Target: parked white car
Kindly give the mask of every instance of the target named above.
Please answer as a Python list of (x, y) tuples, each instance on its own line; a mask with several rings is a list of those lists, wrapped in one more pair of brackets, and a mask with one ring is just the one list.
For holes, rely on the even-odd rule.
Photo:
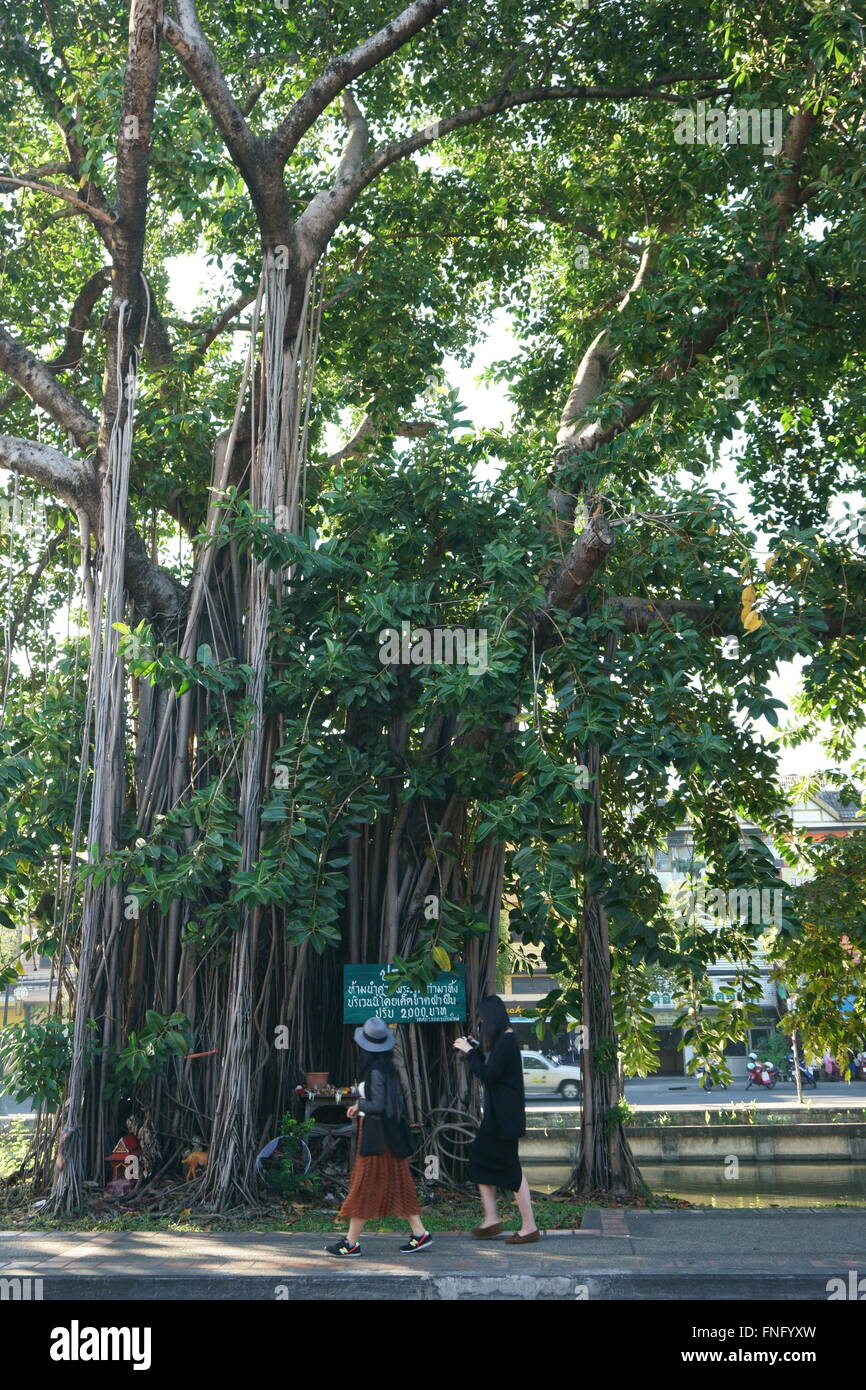
[(571, 1100), (581, 1099), (582, 1094), (582, 1081), (580, 1068), (572, 1065), (561, 1065), (537, 1052), (522, 1051), (525, 1092), (527, 1099), (557, 1095), (564, 1099)]

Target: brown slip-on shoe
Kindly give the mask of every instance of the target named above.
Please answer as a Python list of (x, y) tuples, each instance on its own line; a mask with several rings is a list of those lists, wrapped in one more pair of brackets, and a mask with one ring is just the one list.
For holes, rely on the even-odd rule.
[(540, 1240), (540, 1231), (537, 1229), (525, 1235), (515, 1233), (506, 1238), (505, 1243), (512, 1245), (521, 1245), (535, 1243)]
[(502, 1222), (489, 1226), (476, 1228), (471, 1231), (471, 1235), (477, 1239), (487, 1239), (495, 1237), (502, 1232), (503, 1228)]

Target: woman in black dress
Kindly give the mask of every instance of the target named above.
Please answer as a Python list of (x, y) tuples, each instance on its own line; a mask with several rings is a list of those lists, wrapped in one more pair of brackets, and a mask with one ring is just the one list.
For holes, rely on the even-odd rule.
[(498, 1216), (496, 1187), (514, 1190), (521, 1216), (520, 1229), (506, 1240), (510, 1245), (533, 1243), (540, 1239), (534, 1218), (528, 1184), (522, 1172), (518, 1152), (518, 1141), (525, 1133), (525, 1097), (521, 1054), (503, 1002), (498, 996), (490, 995), (479, 1004), (480, 1047), (472, 1038), (457, 1038), (454, 1046), (464, 1053), (470, 1067), (484, 1085), (483, 1118), (470, 1152), (470, 1177), (478, 1185), (483, 1211), (482, 1224), (471, 1233), (478, 1239), (497, 1236), (503, 1228)]

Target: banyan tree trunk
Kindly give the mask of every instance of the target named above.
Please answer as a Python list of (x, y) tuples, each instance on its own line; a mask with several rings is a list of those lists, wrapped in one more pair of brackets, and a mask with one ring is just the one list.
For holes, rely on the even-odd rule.
[[(342, 946), (320, 953), (287, 938), (284, 907), (243, 904), (235, 925), (202, 947), (187, 932), (196, 911), (225, 894), (218, 883), (205, 890), (203, 905), (180, 896), (166, 907), (152, 903), (137, 910), (126, 881), (88, 877), (80, 933), (68, 935), (78, 973), (74, 1048), (52, 1196), (55, 1210), (79, 1206), (86, 1182), (104, 1183), (106, 1157), (132, 1110), (155, 1136), (153, 1171), (172, 1171), (183, 1145), (209, 1149), (202, 1194), (221, 1207), (256, 1201), (255, 1155), (276, 1132), (303, 1071), (316, 1069), (351, 1081), (356, 1063), (350, 1030), (342, 1025), (342, 964), (387, 962), (410, 954), (425, 926), (425, 898), (473, 908), (476, 922), (488, 928), (469, 937), (464, 957), (469, 1021), (481, 997), (495, 986), (504, 849), (492, 844), (473, 850), (470, 807), (454, 788), (439, 802), (401, 799), (401, 772), (393, 772), (386, 810), (347, 843), (350, 888), (341, 922)], [(99, 578), (90, 598), (92, 645), (89, 700), (94, 775), (88, 841), (90, 866), (123, 846), (122, 815), (134, 808), (136, 837), (150, 835), (156, 823), (218, 780), (235, 800), (242, 872), (254, 868), (262, 846), (261, 809), (270, 790), (273, 753), (285, 742), (280, 716), (268, 707), (269, 631), (274, 605), (293, 576), (217, 540), (221, 496), (229, 482), (246, 483), (252, 506), (279, 530), (302, 531), (303, 465), (321, 299), (316, 277), (290, 285), (271, 259), (266, 259), (235, 420), (215, 458), (207, 536), (197, 557), (183, 631), (152, 625), (155, 644), (191, 662), (206, 642), (216, 663), (241, 660), (249, 669), (245, 734), (216, 752), (203, 735), (219, 710), (219, 697), (198, 685), (179, 695), (143, 680), (126, 681), (115, 624), (124, 618), (123, 531), (132, 424), (118, 439), (105, 515), (115, 519), (102, 552), (87, 561)], [(441, 1108), (472, 1109), (465, 1071), (451, 1045), (457, 1025), (411, 1024), (402, 1029), (397, 1061), (411, 1120)], [(174, 1057), (159, 1080), (140, 1083), (127, 1098), (107, 1095), (108, 1061), (143, 1024), (147, 1010), (187, 1016), (197, 1057)], [(452, 716), (439, 715), (419, 739), (444, 765), (467, 734)], [(376, 735), (382, 750), (405, 750), (412, 732), (398, 715)], [(134, 740), (132, 787), (126, 788), (123, 769)], [(187, 824), (183, 849), (194, 849), (199, 831)], [(262, 322), (262, 351), (256, 364), (252, 348)]]
[[(585, 880), (582, 903), (581, 961), (582, 1025), (582, 1069), (583, 1099), (579, 1157), (569, 1187), (584, 1195), (603, 1194), (627, 1198), (644, 1185), (630, 1148), (619, 1108), (622, 1100), (618, 1061), (618, 1045), (611, 998), (611, 956), (606, 913), (602, 902), (590, 892)], [(603, 849), (601, 809), (601, 757), (597, 744), (587, 748), (584, 758), (594, 799), (581, 805), (581, 819), (587, 852), (601, 856)], [(607, 643), (606, 660), (609, 666), (616, 646), (612, 636)]]

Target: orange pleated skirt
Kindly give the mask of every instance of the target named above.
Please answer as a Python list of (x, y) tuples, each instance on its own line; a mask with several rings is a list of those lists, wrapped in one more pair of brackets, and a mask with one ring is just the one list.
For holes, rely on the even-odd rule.
[[(370, 1219), (389, 1216), (403, 1218), (418, 1215), (420, 1205), (407, 1159), (399, 1159), (388, 1152), (381, 1155), (363, 1156), (358, 1152), (353, 1166), (349, 1190), (340, 1210), (340, 1216), (347, 1219)], [(363, 1126), (361, 1119), (358, 1138), (358, 1151), (360, 1149)]]

